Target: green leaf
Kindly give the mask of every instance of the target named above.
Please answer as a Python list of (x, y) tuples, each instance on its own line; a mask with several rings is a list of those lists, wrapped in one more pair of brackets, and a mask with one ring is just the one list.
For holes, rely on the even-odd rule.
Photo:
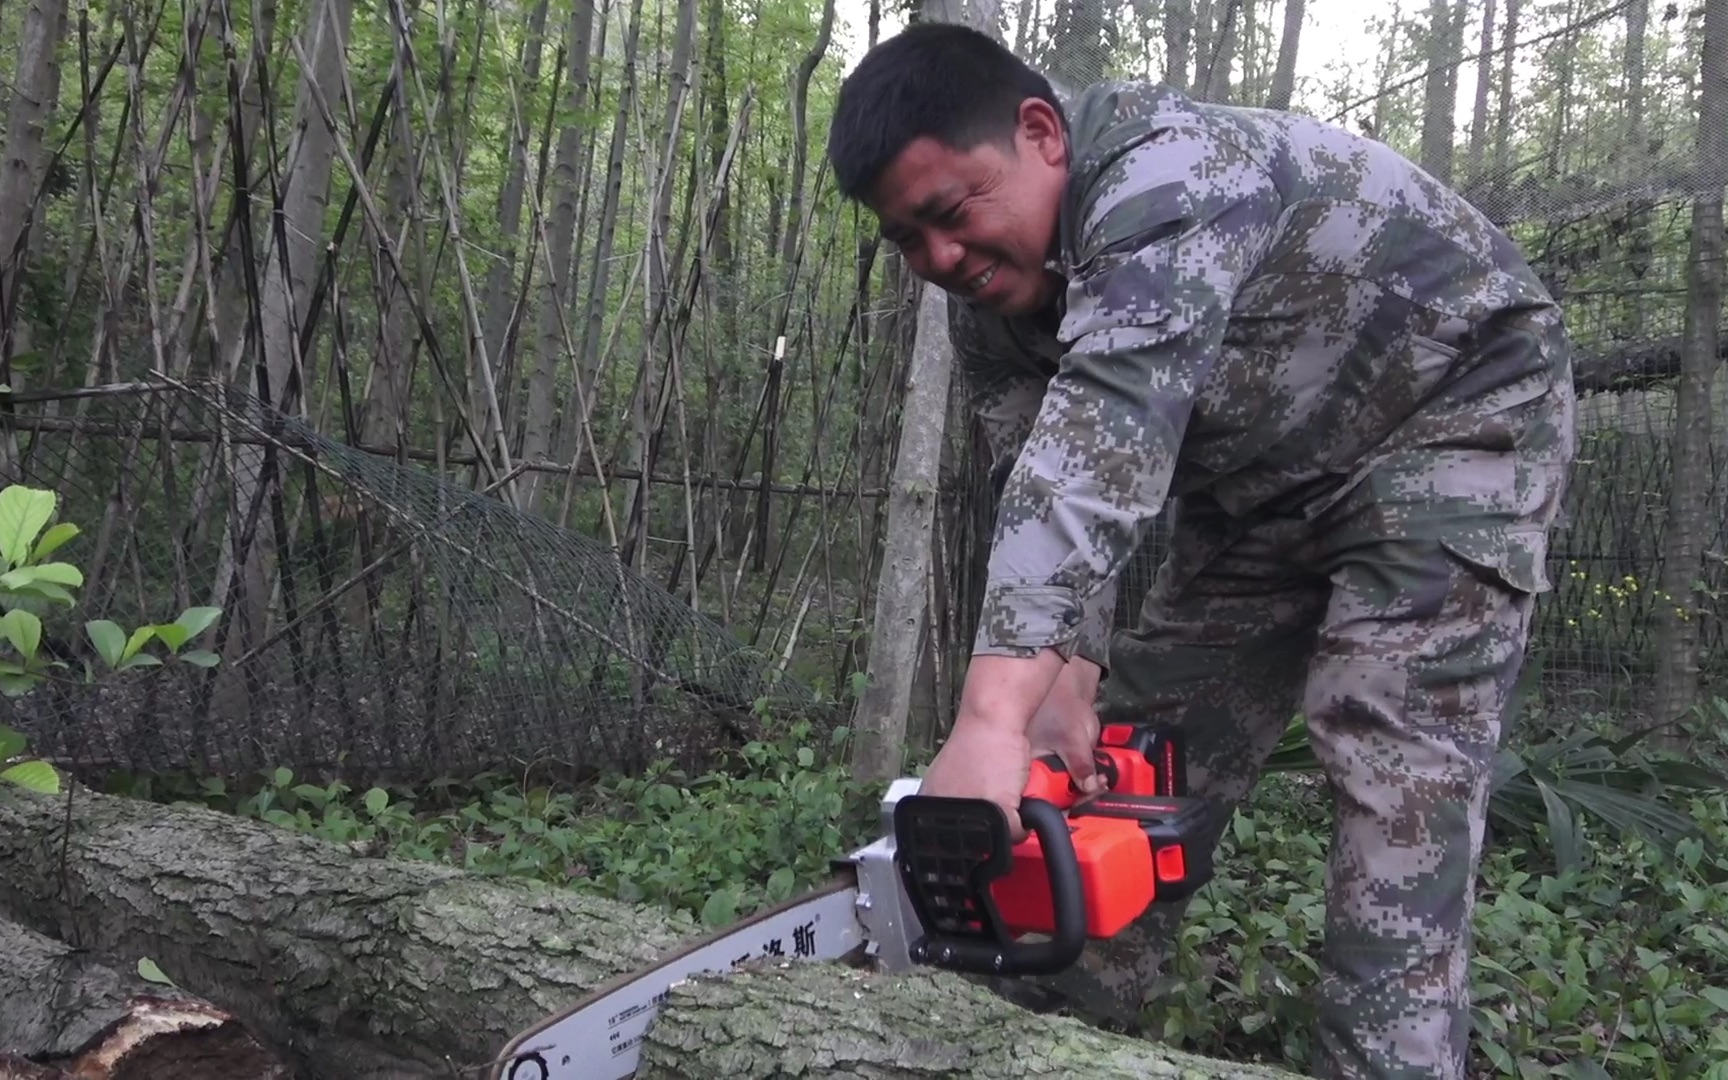
[(210, 627), (221, 614), (221, 608), (208, 606), (189, 607), (175, 620), (175, 624), (185, 630), (188, 640), (196, 637)]
[(1699, 994), (1719, 1010), (1728, 1013), (1728, 988), (1717, 986), (1704, 986), (1699, 989)]
[(61, 603), (69, 607), (73, 606), (76, 602), (74, 595), (61, 585), (44, 581), (35, 581), (16, 591), (19, 595), (28, 596)]
[(132, 632), (122, 652), (122, 662), (132, 659), (138, 652), (154, 635), (154, 628), (150, 626), (140, 626)]
[(27, 560), (33, 542), (53, 515), (58, 499), (53, 492), (20, 485), (11, 485), (0, 491), (0, 556), (11, 566), (18, 566)]
[(216, 666), (219, 662), (218, 654), (204, 650), (192, 650), (178, 656), (181, 661), (207, 668)]
[(0, 616), (0, 632), (17, 650), (27, 663), (34, 658), (42, 637), (42, 625), (38, 616), (27, 610), (13, 609)]
[(23, 752), (28, 744), (27, 737), (12, 729), (0, 725), (0, 761), (7, 760)]
[(375, 787), (368, 790), (364, 798), (364, 804), (368, 812), (375, 818), (387, 808), (389, 801), (388, 793), (381, 788)]
[(59, 773), (47, 762), (38, 759), (19, 763), (0, 772), (0, 782), (10, 783), (41, 794), (57, 794), (60, 790)]
[(86, 623), (86, 632), (92, 644), (110, 667), (118, 667), (126, 640), (125, 632), (111, 620), (91, 620)]
[(160, 968), (154, 961), (147, 957), (138, 959), (137, 966), (137, 971), (140, 978), (153, 983), (170, 986), (176, 985)]
[(701, 911), (701, 920), (706, 926), (715, 927), (724, 925), (732, 921), (736, 915), (737, 896), (734, 889), (728, 887), (718, 890), (709, 896)]
[(50, 562), (34, 565), (20, 566), (0, 575), (0, 589), (23, 591), (30, 587), (47, 584), (77, 587), (82, 585), (84, 580), (81, 570), (72, 564), (63, 562)]
[(164, 643), (170, 653), (176, 653), (189, 637), (185, 628), (177, 623), (159, 624), (152, 626), (151, 630), (156, 638)]
[(70, 540), (81, 534), (77, 525), (70, 522), (60, 522), (50, 527), (40, 538), (31, 554), (31, 561), (39, 562)]

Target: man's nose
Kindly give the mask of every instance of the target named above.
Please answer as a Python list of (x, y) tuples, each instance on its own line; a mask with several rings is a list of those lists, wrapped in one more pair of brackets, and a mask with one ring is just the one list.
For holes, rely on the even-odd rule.
[(949, 277), (958, 271), (964, 259), (965, 253), (964, 245), (945, 237), (932, 237), (927, 248), (930, 255), (930, 266), (936, 276)]

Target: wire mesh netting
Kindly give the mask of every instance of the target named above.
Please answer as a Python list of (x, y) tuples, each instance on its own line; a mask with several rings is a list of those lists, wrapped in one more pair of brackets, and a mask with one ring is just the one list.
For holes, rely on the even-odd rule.
[[(1728, 352), (1721, 324), (1721, 249), (1695, 243), (1700, 227), (1719, 239), (1728, 140), (1709, 141), (1701, 92), (1704, 4), (1651, 5), (1645, 0), (1533, 7), (1510, 0), (1438, 0), (1422, 6), (1262, 4), (1239, 0), (1106, 3), (1102, 0), (930, 0), (912, 17), (985, 27), (1059, 85), (1074, 89), (1109, 77), (1161, 80), (1204, 102), (1302, 111), (1385, 142), (1464, 194), (1519, 243), (1568, 315), (1581, 400), (1581, 444), (1569, 498), (1550, 553), (1551, 594), (1541, 603), (1530, 655), (1540, 669), (1540, 708), (1552, 724), (1610, 711), (1629, 719), (1667, 715), (1701, 697), (1728, 696), (1728, 659), (1720, 601), (1728, 580), (1728, 425), (1710, 423), (1728, 402), (1720, 361)], [(955, 614), (975, 611), (990, 520), (986, 509), (956, 516), (949, 543), (971, 561), (951, 586)], [(956, 451), (955, 483), (974, 504), (988, 499), (978, 463), (982, 446), (964, 410), (964, 387), (956, 385), (950, 404)], [(1126, 572), (1118, 596), (1117, 625), (1131, 624), (1165, 548), (1165, 525), (1159, 520)], [(970, 643), (970, 623), (961, 617), (950, 641)]]
[[(466, 769), (546, 764), (576, 771), (634, 770), (663, 757), (690, 768), (709, 760), (713, 749), (760, 736), (766, 717), (827, 727), (837, 718), (808, 687), (782, 672), (783, 662), (747, 646), (661, 587), (620, 564), (607, 546), (415, 467), (346, 446), (229, 388), (137, 383), (71, 396), (40, 395), (15, 407), (1, 481), (48, 489), (61, 496), (59, 519), (77, 524), (83, 535), (58, 553), (85, 574), (76, 608), (48, 613), (43, 648), (69, 665), (35, 693), (0, 700), (0, 722), (29, 736), (36, 751), (87, 768), (174, 769), (195, 765), (225, 772), (277, 766), (342, 768), (352, 775), (446, 775)], [(169, 620), (196, 604), (219, 607), (223, 615), (198, 643), (222, 658), (213, 669), (175, 663), (86, 682), (81, 673), (99, 658), (82, 628), (87, 620), (112, 619), (124, 628)]]

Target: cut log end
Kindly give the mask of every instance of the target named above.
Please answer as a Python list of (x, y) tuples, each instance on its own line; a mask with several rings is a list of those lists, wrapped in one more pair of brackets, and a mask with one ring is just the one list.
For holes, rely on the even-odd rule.
[(1120, 1078), (1166, 1078), (1186, 1080), (1296, 1080), (1300, 1075), (1270, 1066), (1224, 1062), (1101, 1031), (1073, 1018), (1031, 1014), (970, 981), (941, 972), (886, 975), (825, 964), (752, 965), (723, 977), (703, 975), (675, 986), (646, 1037), (638, 1076), (664, 1080), (720, 1075), (736, 1080), (797, 1075), (902, 1080), (985, 1078), (1011, 1080), (1085, 1076), (1105, 1080)]
[(234, 1077), (285, 1080), (291, 1074), (234, 1014), (180, 989), (155, 985), (96, 956), (16, 923), (0, 919), (0, 951), (8, 960), (0, 979), (0, 1080), (135, 1080), (171, 1076), (181, 1080), (230, 1080)]
[(254, 1038), (244, 1025), (220, 1009), (202, 1002), (146, 997), (125, 1001), (122, 1014), (91, 1042), (67, 1059), (35, 1061), (15, 1055), (0, 1056), (0, 1080), (150, 1080), (171, 1075), (179, 1080), (230, 1080), (239, 1076), (268, 1080), (288, 1080), (292, 1073)]

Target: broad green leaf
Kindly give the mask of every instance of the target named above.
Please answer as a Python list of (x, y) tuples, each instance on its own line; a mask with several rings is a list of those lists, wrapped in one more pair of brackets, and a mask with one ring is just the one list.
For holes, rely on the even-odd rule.
[(185, 629), (188, 640), (196, 637), (210, 627), (221, 614), (220, 607), (200, 606), (187, 608), (175, 621), (175, 625)]
[(42, 626), (40, 619), (32, 612), (21, 609), (14, 609), (0, 616), (0, 635), (4, 636), (27, 662), (34, 658), (41, 640)]
[(29, 743), (25, 735), (9, 728), (0, 725), (0, 762), (9, 759), (23, 752)]
[(219, 662), (218, 654), (204, 650), (192, 650), (178, 656), (180, 660), (207, 668), (216, 666)]
[(80, 530), (76, 524), (69, 522), (60, 522), (48, 528), (38, 541), (31, 555), (32, 562), (40, 562), (66, 543), (80, 534)]
[(11, 697), (19, 697), (34, 691), (42, 681), (42, 676), (35, 674), (23, 674), (16, 672), (0, 672), (0, 696)]
[(49, 584), (77, 587), (82, 585), (84, 579), (81, 570), (72, 564), (63, 562), (49, 562), (33, 565), (17, 567), (0, 575), (0, 589), (23, 590), (30, 586)]
[(10, 783), (28, 790), (43, 794), (57, 794), (60, 790), (59, 773), (47, 762), (38, 759), (18, 763), (0, 772), (0, 782)]
[(364, 798), (364, 804), (368, 812), (375, 817), (382, 813), (388, 805), (389, 801), (388, 793), (383, 789), (376, 786), (368, 790)]
[(62, 603), (69, 608), (77, 602), (71, 592), (61, 585), (50, 582), (37, 580), (16, 591), (18, 595)]
[(122, 661), (132, 659), (139, 651), (154, 635), (154, 628), (150, 626), (140, 626), (133, 631), (122, 651)]
[(185, 628), (176, 623), (153, 625), (151, 629), (155, 637), (164, 643), (170, 653), (176, 653), (189, 637)]
[(121, 660), (121, 654), (126, 642), (125, 632), (117, 624), (110, 620), (103, 619), (86, 622), (86, 632), (92, 644), (110, 667), (117, 667)]
[(706, 926), (715, 927), (727, 924), (735, 918), (737, 897), (734, 890), (728, 887), (719, 889), (709, 896), (701, 911), (701, 920)]
[(17, 566), (26, 561), (34, 541), (53, 515), (58, 499), (53, 492), (20, 485), (11, 485), (0, 491), (0, 554), (9, 566)]

